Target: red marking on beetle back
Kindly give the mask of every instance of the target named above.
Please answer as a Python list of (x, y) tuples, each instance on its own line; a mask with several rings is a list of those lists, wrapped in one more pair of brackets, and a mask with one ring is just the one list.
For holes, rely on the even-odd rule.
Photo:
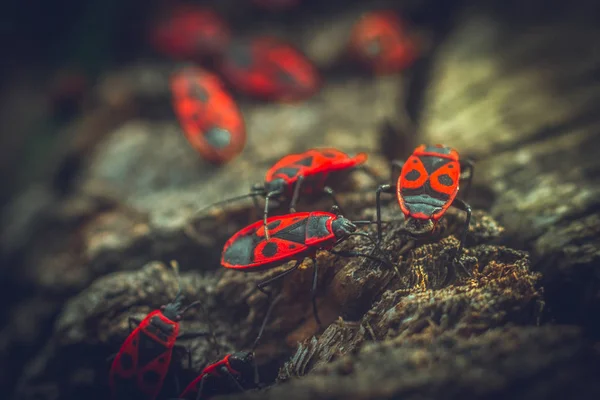
[(261, 99), (283, 102), (293, 102), (306, 99), (314, 95), (320, 89), (320, 78), (318, 72), (309, 60), (298, 50), (291, 45), (273, 37), (264, 36), (248, 40), (241, 40), (231, 45), (225, 53), (219, 65), (219, 70), (227, 81), (237, 90), (247, 95)]
[(360, 153), (353, 157), (343, 152), (333, 148), (320, 148), (318, 149), (311, 149), (302, 153), (287, 155), (274, 164), (266, 173), (265, 182), (271, 182), (276, 179), (283, 179), (288, 187), (287, 194), (290, 195), (293, 189), (293, 185), (297, 182), (299, 176), (302, 175), (308, 180), (319, 177), (320, 181), (312, 185), (317, 190), (322, 190), (329, 174), (355, 167), (366, 162), (368, 157), (366, 153)]
[[(459, 189), (460, 170), (459, 155), (457, 151), (451, 148), (440, 145), (432, 147), (421, 145), (415, 149), (413, 153), (405, 162), (397, 182), (397, 198), (402, 212), (408, 217), (425, 220), (429, 219), (436, 221), (440, 219), (451, 205), (457, 194)], [(415, 209), (421, 209), (430, 211), (415, 211)]]
[[(155, 310), (147, 315), (137, 328), (127, 337), (112, 363), (109, 375), (109, 382), (113, 399), (120, 399), (124, 395), (142, 394), (150, 400), (154, 400), (158, 396), (169, 367), (173, 348), (179, 332), (179, 324), (165, 317), (161, 310)], [(163, 324), (168, 327), (172, 327), (168, 334), (158, 330), (157, 324)]]
[(350, 39), (349, 48), (350, 53), (362, 63), (377, 74), (388, 74), (401, 71), (411, 66), (416, 59), (418, 54), (416, 40), (408, 31), (405, 24), (394, 11), (373, 11), (363, 15), (353, 28)]
[(201, 57), (221, 54), (229, 43), (231, 34), (227, 25), (216, 12), (208, 8), (189, 4), (180, 4), (163, 13), (153, 25), (150, 32), (150, 42), (159, 53), (177, 59), (193, 60)]
[(213, 163), (220, 164), (230, 161), (242, 151), (246, 142), (246, 132), (243, 117), (237, 105), (217, 76), (202, 69), (194, 67), (186, 67), (176, 72), (171, 78), (171, 87), (174, 109), (184, 133), (190, 143), (204, 158)]
[[(300, 212), (281, 216), (269, 217), (266, 224), (282, 223), (271, 231), (269, 227), (270, 241), (265, 240), (263, 221), (258, 221), (240, 230), (229, 239), (224, 246), (221, 261), (223, 267), (237, 270), (256, 271), (272, 268), (292, 260), (298, 260), (316, 254), (317, 250), (330, 248), (337, 241), (331, 227), (332, 221), (338, 217), (334, 214), (325, 212)], [(311, 222), (325, 230), (322, 235), (314, 234)], [(268, 253), (264, 251), (269, 245), (271, 248)]]

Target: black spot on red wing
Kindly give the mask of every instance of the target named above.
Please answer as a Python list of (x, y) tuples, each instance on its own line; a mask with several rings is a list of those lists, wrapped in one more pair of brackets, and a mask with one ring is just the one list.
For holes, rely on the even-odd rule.
[(128, 353), (122, 353), (119, 361), (121, 365), (121, 367), (125, 370), (130, 370), (133, 366), (133, 357)]
[(299, 168), (286, 167), (278, 169), (274, 173), (274, 175), (282, 175), (286, 176), (290, 178), (296, 177), (299, 171)]
[(160, 364), (164, 364), (166, 360), (165, 357), (160, 357), (158, 360), (158, 361)]
[(221, 149), (225, 148), (230, 145), (231, 141), (231, 134), (228, 130), (217, 127), (212, 127), (206, 131), (204, 136), (206, 140), (210, 146), (216, 149)]
[(143, 366), (147, 364), (158, 357), (166, 351), (168, 350), (164, 345), (158, 342), (143, 332), (141, 332), (139, 338), (140, 336), (140, 345), (138, 349), (138, 365)]
[(452, 178), (447, 174), (444, 174), (438, 177), (438, 179), (439, 183), (445, 186), (452, 186), (454, 182)]
[(209, 100), (209, 95), (207, 91), (202, 87), (196, 84), (194, 84), (190, 89), (190, 96), (201, 101), (201, 102), (205, 103)]
[(451, 161), (447, 159), (435, 156), (424, 156), (420, 157), (422, 163), (426, 171), (430, 174)]
[(297, 164), (305, 166), (311, 166), (313, 163), (314, 157), (312, 156), (310, 156), (303, 159), (297, 161), (293, 164)]
[(253, 234), (240, 237), (226, 249), (223, 256), (223, 260), (228, 263), (234, 265), (247, 265), (254, 262), (254, 250), (256, 246), (263, 238)]
[(137, 339), (134, 339), (132, 342), (132, 343), (135, 347), (137, 344)]
[(405, 179), (409, 181), (415, 181), (419, 179), (421, 175), (421, 173), (417, 170), (412, 170), (407, 174), (405, 175)]
[(142, 378), (145, 383), (153, 386), (159, 383), (160, 379), (161, 379), (161, 375), (155, 371), (151, 370), (148, 371), (147, 371), (143, 374)]
[(329, 218), (328, 216), (320, 216), (316, 217), (310, 217), (308, 223), (308, 230), (306, 235), (307, 239), (310, 238), (320, 238), (328, 236), (330, 232), (327, 227), (327, 222)]
[(329, 151), (324, 151), (321, 153), (324, 157), (331, 158), (336, 158), (337, 156), (337, 154), (333, 152)]
[(455, 167), (453, 166), (455, 165), (452, 164), (448, 165), (449, 170), (450, 169), (453, 169)]
[(277, 254), (277, 244), (273, 242), (269, 242), (263, 247), (262, 251), (262, 255), (268, 258), (270, 258)]
[(285, 240), (301, 244), (305, 244), (306, 223), (306, 219), (300, 218), (294, 218), (299, 221), (297, 221), (278, 232), (272, 236)]
[(273, 230), (277, 228), (281, 223), (283, 221), (279, 220), (275, 220), (275, 221), (270, 222), (267, 226), (269, 230)]

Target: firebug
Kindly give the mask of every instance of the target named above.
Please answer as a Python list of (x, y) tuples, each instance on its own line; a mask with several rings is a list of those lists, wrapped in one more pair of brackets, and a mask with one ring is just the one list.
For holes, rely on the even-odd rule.
[(180, 321), (184, 313), (190, 308), (200, 303), (198, 302), (191, 303), (187, 307), (183, 306), (183, 297), (181, 286), (173, 301), (150, 313), (142, 320), (138, 320), (132, 317), (128, 318), (131, 331), (113, 360), (109, 374), (109, 383), (113, 399), (133, 399), (142, 398), (152, 400), (157, 397), (162, 387), (164, 379), (168, 372), (176, 340), (184, 336), (188, 338), (208, 335), (206, 332), (191, 332), (180, 335)]
[(186, 137), (192, 146), (206, 159), (215, 164), (221, 164), (229, 161), (242, 151), (246, 142), (246, 131), (243, 117), (236, 103), (226, 90), (217, 76), (200, 68), (188, 66), (179, 70), (172, 75), (170, 84), (173, 98), (173, 107)]
[(278, 161), (267, 171), (264, 183), (253, 185), (249, 194), (229, 199), (210, 205), (210, 207), (248, 197), (254, 198), (261, 196), (265, 197), (263, 217), (266, 238), (269, 239), (269, 230), (267, 226), (270, 199), (291, 199), (289, 208), (291, 212), (295, 212), (296, 205), (300, 195), (313, 195), (321, 193), (325, 193), (332, 197), (334, 204), (338, 205), (333, 189), (326, 185), (327, 181), (330, 176), (354, 169), (360, 169), (367, 173), (375, 179), (375, 173), (363, 165), (367, 159), (367, 153), (360, 153), (352, 157), (345, 153), (334, 148), (314, 148), (301, 153), (286, 155)]
[(470, 187), (473, 174), (473, 166), (471, 162), (466, 160), (460, 160), (458, 152), (452, 148), (441, 145), (430, 146), (422, 145), (415, 149), (411, 156), (404, 162), (395, 161), (394, 166), (401, 169), (396, 185), (381, 185), (377, 190), (376, 196), (378, 229), (378, 241), (382, 240), (380, 198), (382, 192), (395, 193), (401, 209), (405, 217), (404, 231), (411, 237), (418, 238), (431, 234), (449, 207), (453, 206), (466, 212), (466, 219), (460, 237), (460, 245), (454, 259), (458, 259), (463, 248), (471, 217), (471, 207), (461, 199), (457, 198), (461, 176), (461, 167), (466, 175), (462, 178), (467, 180), (465, 194)]
[(150, 32), (150, 42), (158, 53), (179, 60), (195, 60), (220, 55), (230, 42), (231, 34), (229, 28), (223, 19), (214, 11), (208, 8), (190, 4), (175, 5), (155, 22)]
[(246, 95), (260, 99), (284, 102), (292, 102), (304, 100), (314, 95), (320, 89), (320, 77), (315, 67), (302, 53), (291, 45), (273, 37), (267, 36), (262, 36), (247, 40), (239, 40), (232, 43), (225, 52), (219, 64), (218, 69), (226, 81), (238, 91)]
[(390, 262), (371, 255), (355, 252), (332, 250), (336, 245), (353, 235), (365, 236), (376, 245), (374, 240), (365, 232), (356, 232), (358, 225), (372, 223), (368, 221), (351, 221), (338, 214), (338, 210), (335, 205), (331, 213), (321, 211), (293, 213), (281, 216), (272, 217), (267, 220), (267, 226), (271, 234), (270, 239), (266, 238), (266, 231), (263, 221), (256, 222), (242, 229), (236, 233), (225, 243), (222, 254), (221, 265), (226, 268), (246, 272), (256, 272), (274, 268), (293, 260), (297, 262), (290, 268), (273, 277), (259, 283), (257, 288), (269, 296), (264, 287), (298, 269), (305, 258), (311, 258), (313, 263), (312, 298), (313, 311), (316, 322), (321, 325), (316, 306), (316, 293), (318, 270), (316, 259), (317, 250), (327, 250), (333, 254), (350, 257), (360, 256), (376, 260), (395, 268)]
[(399, 72), (407, 68), (416, 60), (418, 53), (416, 37), (410, 34), (405, 24), (394, 11), (373, 11), (363, 15), (354, 26), (350, 36), (349, 49), (350, 54), (370, 70), (377, 74), (387, 74)]
[(177, 400), (188, 400), (207, 399), (217, 395), (229, 394), (235, 391), (243, 391), (250, 387), (258, 387), (259, 383), (259, 379), (258, 372), (254, 357), (254, 350), (258, 344), (273, 308), (280, 298), (278, 296), (269, 306), (257, 336), (250, 351), (241, 351), (228, 354), (221, 358), (217, 361), (205, 367), (201, 372), (184, 390), (179, 396)]

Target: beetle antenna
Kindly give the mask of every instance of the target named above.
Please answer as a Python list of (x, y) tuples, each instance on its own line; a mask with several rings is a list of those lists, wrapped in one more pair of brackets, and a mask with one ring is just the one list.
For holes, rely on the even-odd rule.
[(258, 334), (252, 346), (250, 351), (253, 352), (257, 346), (261, 337), (262, 337), (263, 332), (271, 313), (272, 309), (273, 309), (275, 304), (281, 299), (282, 295), (280, 293), (271, 303), (268, 308), (264, 318)]
[[(355, 225), (364, 225), (377, 224), (377, 221), (359, 220), (357, 221), (350, 221)], [(391, 221), (381, 221), (381, 223), (388, 223)]]
[(213, 203), (198, 210), (193, 214), (195, 215), (202, 214), (207, 210), (213, 207), (219, 206), (240, 200), (251, 197), (262, 196), (265, 190), (257, 190), (259, 189), (250, 193), (234, 197)]
[(178, 288), (175, 298), (173, 302), (178, 302), (181, 306), (181, 300), (182, 302), (183, 296), (181, 282), (179, 274), (179, 265), (177, 261), (175, 260), (170, 260), (170, 265), (173, 269), (177, 280)]

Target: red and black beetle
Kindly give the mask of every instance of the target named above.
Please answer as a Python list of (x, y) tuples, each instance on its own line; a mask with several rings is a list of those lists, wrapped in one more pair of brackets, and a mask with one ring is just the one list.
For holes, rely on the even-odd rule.
[(150, 32), (150, 42), (159, 53), (180, 60), (196, 60), (211, 56), (220, 55), (229, 44), (231, 35), (229, 28), (217, 13), (208, 8), (190, 4), (180, 4), (174, 6), (160, 17), (152, 26)]
[(394, 11), (374, 11), (364, 14), (354, 26), (350, 37), (349, 48), (350, 54), (376, 74), (387, 74), (399, 72), (407, 68), (416, 60), (418, 53), (416, 38), (408, 32), (405, 24)]
[(318, 270), (316, 259), (317, 250), (327, 250), (333, 254), (350, 257), (360, 256), (376, 260), (393, 267), (390, 262), (368, 254), (346, 251), (336, 251), (332, 248), (350, 236), (357, 235), (366, 237), (376, 245), (375, 241), (367, 233), (357, 232), (357, 225), (370, 224), (372, 221), (351, 221), (338, 214), (338, 208), (334, 206), (333, 213), (320, 211), (293, 213), (281, 216), (272, 217), (267, 220), (267, 226), (271, 234), (270, 239), (265, 236), (266, 231), (263, 221), (258, 221), (240, 230), (229, 239), (224, 246), (221, 261), (223, 267), (245, 272), (255, 272), (262, 271), (282, 265), (290, 261), (296, 260), (295, 265), (275, 276), (259, 283), (256, 287), (268, 296), (271, 295), (262, 288), (274, 281), (287, 275), (298, 268), (306, 257), (310, 257), (313, 262), (312, 301), (314, 317), (317, 323), (321, 325), (316, 306), (316, 293)]
[[(176, 340), (181, 338), (185, 335), (179, 335), (180, 329), (180, 321), (185, 311), (200, 303), (196, 301), (183, 308), (183, 296), (180, 288), (173, 302), (163, 306), (158, 310), (152, 311), (142, 321), (132, 317), (129, 318), (129, 326), (132, 331), (123, 344), (113, 360), (109, 374), (109, 383), (113, 399), (133, 399), (142, 398), (151, 400), (157, 397), (162, 387), (164, 379), (169, 369), (171, 359)], [(185, 334), (186, 338), (205, 336), (207, 332), (190, 332)], [(137, 327), (133, 327), (137, 323)]]
[(259, 387), (259, 381), (258, 370), (254, 358), (254, 350), (258, 344), (273, 308), (280, 298), (279, 296), (275, 301), (271, 302), (265, 316), (258, 334), (250, 351), (242, 351), (229, 354), (217, 361), (205, 367), (202, 371), (184, 390), (179, 396), (177, 400), (196, 400), (207, 399), (217, 395), (221, 395), (231, 393), (234, 391), (243, 391), (250, 387)]
[(244, 119), (236, 103), (223, 86), (219, 78), (215, 75), (197, 67), (185, 67), (173, 74), (170, 81), (172, 93), (174, 109), (186, 137), (190, 143), (204, 158), (213, 163), (220, 164), (227, 162), (239, 154), (244, 148), (246, 141), (246, 133)]
[(320, 78), (316, 69), (308, 59), (298, 50), (291, 45), (273, 37), (265, 36), (247, 40), (240, 40), (232, 43), (224, 53), (218, 65), (219, 72), (230, 85), (240, 92), (259, 99), (286, 102), (293, 102), (307, 99), (316, 93), (320, 87)]
[(178, 399), (185, 400), (199, 400), (208, 399), (214, 396), (231, 393), (234, 390), (245, 391), (245, 382), (252, 382), (256, 375), (255, 371), (254, 354), (251, 350), (228, 354), (220, 360), (205, 367), (196, 379), (189, 384), (180, 395)]
[[(419, 238), (429, 234), (435, 229), (437, 223), (451, 205), (466, 212), (466, 218), (460, 238), (460, 245), (454, 259), (459, 257), (465, 241), (471, 217), (471, 207), (461, 199), (457, 198), (460, 178), (467, 179), (465, 194), (470, 187), (473, 174), (473, 166), (471, 162), (466, 160), (460, 160), (458, 152), (452, 148), (441, 145), (430, 146), (422, 145), (415, 149), (411, 156), (404, 162), (394, 161), (394, 169), (401, 169), (396, 185), (382, 185), (377, 189), (376, 198), (377, 206), (378, 240), (382, 240), (380, 196), (382, 192), (391, 193), (395, 192), (401, 209), (405, 216), (404, 231), (414, 238)], [(461, 178), (461, 167), (467, 175)]]
[(295, 212), (295, 208), (300, 195), (311, 195), (323, 192), (332, 197), (334, 204), (338, 205), (334, 192), (330, 187), (325, 185), (329, 175), (359, 167), (371, 176), (376, 175), (363, 165), (367, 159), (367, 153), (360, 153), (352, 157), (342, 151), (332, 148), (322, 148), (320, 149), (311, 149), (303, 153), (286, 155), (276, 163), (267, 171), (264, 184), (256, 184), (251, 187), (251, 193), (212, 204), (209, 207), (248, 197), (265, 196), (265, 201), (263, 219), (266, 239), (270, 238), (267, 226), (267, 221), (270, 199), (291, 199), (290, 206), (290, 212)]

